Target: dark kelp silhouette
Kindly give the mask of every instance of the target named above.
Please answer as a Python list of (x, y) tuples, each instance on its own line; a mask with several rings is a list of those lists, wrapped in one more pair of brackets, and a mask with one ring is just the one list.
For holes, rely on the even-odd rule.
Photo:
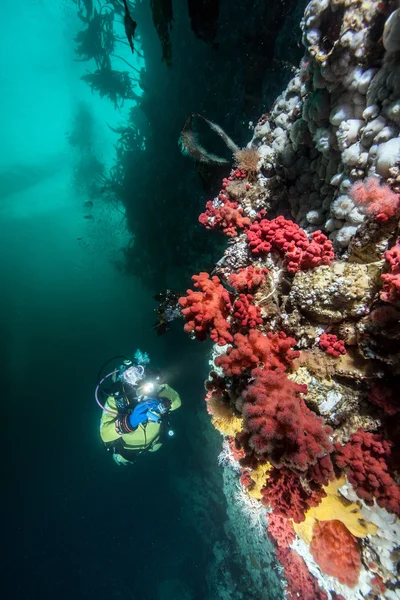
[(99, 69), (105, 63), (105, 59), (114, 52), (116, 39), (113, 30), (113, 12), (108, 12), (100, 13), (95, 10), (92, 18), (87, 23), (87, 28), (81, 31), (76, 35), (75, 40), (77, 42), (76, 51), (80, 58), (76, 60), (86, 61), (94, 58), (96, 65)]
[(150, 0), (153, 22), (160, 40), (162, 49), (162, 60), (165, 61), (168, 66), (172, 66), (172, 49), (170, 37), (170, 31), (172, 27), (173, 15), (172, 0)]
[(138, 100), (139, 96), (134, 92), (133, 85), (133, 81), (128, 72), (121, 72), (113, 69), (106, 65), (97, 70), (93, 73), (87, 73), (80, 78), (88, 83), (93, 91), (97, 91), (101, 97), (107, 96), (113, 102), (116, 109), (121, 109), (125, 100)]
[(134, 52), (134, 47), (133, 40), (135, 32), (137, 26), (137, 22), (132, 19), (128, 7), (127, 0), (123, 0), (125, 9), (124, 22), (125, 33), (131, 49), (132, 53)]
[[(81, 20), (85, 22), (89, 22), (92, 16), (93, 12), (93, 1), (91, 0), (85, 0), (81, 3), (81, 0), (74, 0), (75, 2), (78, 6), (78, 15)], [(83, 3), (84, 6), (86, 11), (86, 14), (84, 14), (83, 10), (80, 5)]]
[[(82, 0), (85, 7), (85, 12), (81, 7), (81, 0), (73, 0), (79, 7), (78, 15), (82, 21), (88, 25), (88, 29), (79, 33), (76, 39), (78, 43), (77, 53), (83, 56), (82, 60), (93, 58), (98, 62), (100, 54), (105, 51), (109, 54), (113, 53), (113, 48), (116, 38), (113, 34), (112, 30), (113, 12), (121, 13), (117, 2), (111, 1), (109, 5), (102, 6), (100, 12), (93, 8), (93, 0)], [(188, 10), (192, 30), (199, 39), (211, 44), (215, 49), (219, 46), (214, 42), (217, 34), (220, 8), (220, 0), (188, 0)], [(170, 34), (174, 18), (172, 0), (150, 0), (153, 23), (161, 43), (162, 53), (162, 59), (168, 66), (172, 66), (172, 48)], [(123, 0), (124, 12), (123, 20), (126, 38), (133, 54), (135, 50), (134, 40), (137, 23), (131, 16), (127, 0)], [(114, 9), (103, 13), (102, 9), (110, 8)]]
[[(197, 37), (213, 45), (214, 48), (218, 48), (215, 42), (218, 26), (220, 0), (188, 0), (188, 8), (191, 25), (193, 31)], [(172, 66), (172, 49), (170, 35), (173, 19), (173, 13), (172, 0), (150, 0), (153, 22), (158, 34), (161, 43), (162, 51), (162, 59), (168, 66)]]
[(220, 5), (220, 0), (188, 0), (188, 8), (191, 24), (191, 28), (197, 37), (212, 45), (216, 50), (219, 46), (214, 42), (217, 34)]

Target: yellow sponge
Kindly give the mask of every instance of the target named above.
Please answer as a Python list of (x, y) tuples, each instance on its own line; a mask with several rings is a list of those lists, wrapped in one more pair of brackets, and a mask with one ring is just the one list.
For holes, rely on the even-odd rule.
[(364, 538), (369, 534), (376, 535), (377, 527), (373, 524), (364, 520), (357, 503), (351, 502), (345, 499), (338, 490), (346, 482), (344, 477), (332, 482), (323, 488), (327, 495), (317, 507), (310, 508), (307, 512), (305, 521), (299, 524), (294, 523), (294, 528), (299, 537), (304, 540), (309, 545), (311, 541), (314, 524), (319, 521), (340, 520), (353, 535), (359, 538)]

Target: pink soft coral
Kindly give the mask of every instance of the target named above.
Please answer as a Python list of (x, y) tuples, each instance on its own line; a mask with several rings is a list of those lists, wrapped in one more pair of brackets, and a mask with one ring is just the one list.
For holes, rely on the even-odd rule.
[(341, 583), (353, 588), (358, 582), (361, 566), (361, 561), (360, 552), (355, 538), (341, 521), (337, 520), (330, 521), (322, 521), (314, 525), (313, 536), (310, 546), (311, 554), (323, 573), (335, 577)]
[(295, 273), (301, 270), (307, 270), (320, 265), (330, 265), (335, 257), (332, 244), (325, 235), (318, 231), (311, 233), (311, 242), (305, 231), (295, 223), (280, 216), (272, 220), (262, 219), (253, 223), (246, 231), (249, 247), (253, 253), (260, 254), (275, 251), (284, 255), (287, 270), (291, 273)]
[(248, 369), (253, 369), (262, 363), (267, 368), (286, 368), (293, 360), (299, 356), (299, 352), (291, 350), (291, 347), (296, 343), (295, 339), (289, 337), (283, 332), (273, 334), (270, 332), (266, 335), (256, 330), (250, 330), (249, 334), (245, 335), (238, 333), (234, 335), (233, 342), (234, 346), (228, 348), (227, 353), (216, 358), (214, 363), (223, 369), (224, 373), (229, 376), (236, 375), (240, 375)]
[(382, 275), (381, 277), (384, 283), (383, 289), (380, 293), (381, 300), (394, 304), (400, 304), (400, 240), (398, 239), (395, 245), (389, 250), (385, 252), (385, 258), (390, 267), (390, 272)]
[(392, 191), (388, 185), (381, 185), (379, 181), (376, 177), (370, 177), (365, 180), (356, 182), (351, 188), (350, 194), (356, 204), (362, 208), (368, 215), (372, 215), (377, 222), (383, 223), (387, 221), (391, 218), (398, 215), (400, 210), (400, 197)]
[(255, 452), (257, 456), (263, 456), (276, 467), (286, 467), (295, 473), (303, 474), (321, 458), (329, 454), (333, 448), (329, 438), (331, 429), (323, 423), (323, 419), (310, 410), (299, 395), (307, 392), (307, 386), (298, 384), (290, 380), (282, 369), (271, 370), (259, 369), (252, 372), (255, 380), (242, 395), (243, 403), (244, 429), (250, 434), (249, 445)]
[(338, 442), (335, 446), (335, 461), (337, 466), (345, 471), (350, 482), (354, 487), (357, 495), (369, 505), (373, 505), (374, 499), (380, 507), (384, 508), (389, 512), (394, 513), (400, 516), (400, 488), (389, 472), (389, 468), (392, 457), (392, 443), (386, 440), (380, 434), (373, 434), (360, 429), (351, 436), (349, 441), (343, 448)]
[(218, 277), (214, 276), (210, 278), (209, 274), (201, 271), (200, 275), (193, 275), (194, 286), (199, 291), (187, 290), (187, 295), (179, 298), (179, 302), (182, 307), (181, 311), (186, 321), (184, 328), (186, 332), (193, 332), (196, 338), (204, 341), (209, 333), (211, 339), (220, 345), (234, 341), (229, 331), (229, 325), (227, 318), (231, 310), (231, 304), (228, 291), (222, 285)]

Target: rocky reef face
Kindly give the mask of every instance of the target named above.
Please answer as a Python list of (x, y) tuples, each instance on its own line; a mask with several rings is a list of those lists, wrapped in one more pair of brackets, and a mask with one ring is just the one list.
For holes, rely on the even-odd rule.
[(400, 533), (399, 386), (400, 378), (400, 9), (392, 1), (313, 0), (306, 8), (302, 23), (305, 55), (298, 70), (269, 113), (260, 117), (246, 151), (237, 154), (237, 168), (222, 182), (220, 195), (208, 203), (199, 221), (209, 229), (222, 230), (231, 240), (213, 272), (193, 276), (194, 289), (179, 299), (187, 333), (200, 340), (210, 337), (214, 342), (206, 399), (207, 409), (224, 439), (221, 462), (244, 492), (237, 498), (255, 518), (263, 508), (269, 524), (253, 529), (253, 536), (273, 538), (287, 597), (307, 599), (400, 598), (398, 571)]

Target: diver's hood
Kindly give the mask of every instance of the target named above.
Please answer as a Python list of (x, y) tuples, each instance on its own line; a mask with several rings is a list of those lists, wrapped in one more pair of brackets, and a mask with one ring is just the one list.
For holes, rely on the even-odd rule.
[(140, 365), (136, 366), (131, 366), (124, 370), (122, 374), (122, 380), (129, 385), (133, 386), (137, 386), (142, 381), (144, 374), (144, 370), (143, 366)]

